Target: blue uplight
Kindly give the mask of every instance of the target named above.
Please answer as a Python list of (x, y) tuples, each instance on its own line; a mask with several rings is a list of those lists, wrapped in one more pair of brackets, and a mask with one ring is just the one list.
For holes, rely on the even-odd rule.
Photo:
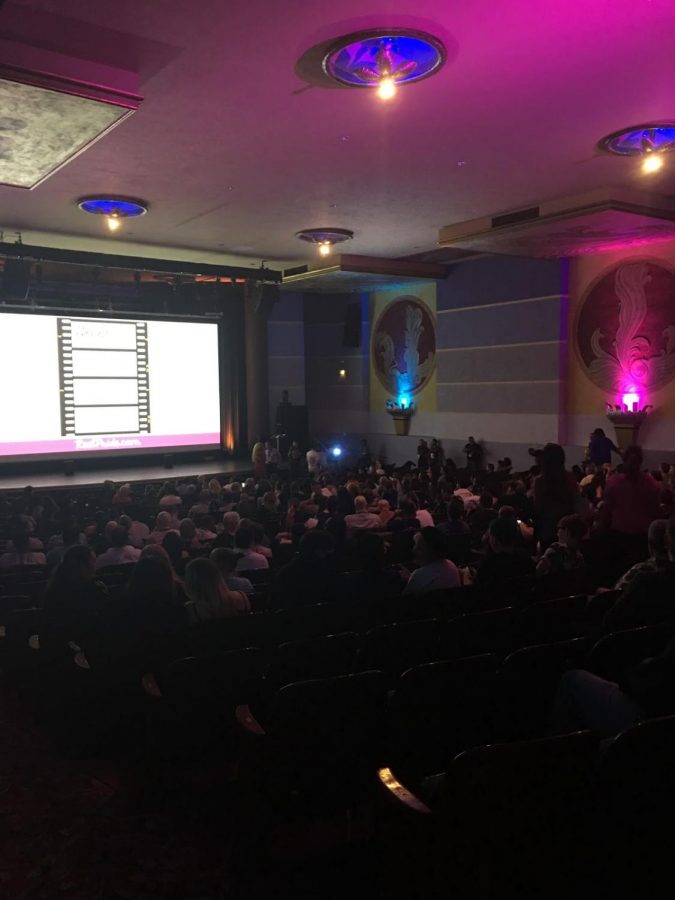
[(336, 445), (331, 448), (331, 454), (334, 458), (338, 458), (341, 457), (343, 451), (341, 447), (338, 445)]
[(403, 409), (410, 408), (410, 399), (409, 395), (401, 394), (398, 399), (399, 406)]
[(366, 31), (345, 36), (334, 45), (324, 59), (324, 71), (342, 84), (354, 87), (373, 87), (378, 85), (383, 78), (389, 78), (398, 85), (422, 79), (434, 73), (443, 64), (446, 55), (444, 45), (436, 38), (426, 33), (400, 30), (388, 31)]
[(619, 155), (630, 156), (638, 156), (646, 153), (670, 151), (675, 148), (675, 123), (653, 123), (621, 130), (608, 135), (599, 142), (600, 149)]
[(122, 218), (141, 216), (147, 212), (147, 205), (140, 201), (128, 198), (108, 196), (101, 196), (99, 197), (89, 197), (83, 198), (77, 203), (80, 209), (88, 213), (109, 216), (116, 216)]

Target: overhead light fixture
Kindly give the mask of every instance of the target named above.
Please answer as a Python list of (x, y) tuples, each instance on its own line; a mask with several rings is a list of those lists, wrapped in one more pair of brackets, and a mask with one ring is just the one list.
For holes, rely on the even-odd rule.
[(395, 96), (398, 86), (421, 80), (439, 71), (446, 59), (446, 49), (439, 39), (428, 33), (404, 29), (374, 29), (345, 35), (332, 44), (324, 57), (322, 65), (325, 74), (343, 86), (359, 88), (375, 88), (381, 100), (390, 100)]
[(653, 123), (623, 129), (606, 136), (598, 144), (598, 148), (605, 152), (621, 156), (641, 158), (641, 171), (645, 174), (651, 174), (660, 170), (665, 162), (665, 155), (675, 148), (675, 123), (669, 122)]
[(335, 244), (345, 242), (353, 238), (353, 232), (346, 229), (323, 227), (322, 228), (304, 229), (296, 233), (296, 237), (303, 241), (317, 245), (319, 256), (326, 257), (330, 255)]
[(119, 230), (124, 219), (144, 215), (148, 209), (148, 204), (144, 201), (125, 197), (105, 196), (90, 196), (82, 198), (78, 201), (79, 208), (84, 212), (104, 217), (109, 230), (113, 233)]

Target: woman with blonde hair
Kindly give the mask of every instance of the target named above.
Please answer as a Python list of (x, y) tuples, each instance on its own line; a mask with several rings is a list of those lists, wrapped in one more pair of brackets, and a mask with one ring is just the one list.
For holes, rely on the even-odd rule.
[(184, 585), (189, 601), (186, 605), (190, 624), (195, 624), (207, 620), (233, 617), (241, 613), (250, 612), (250, 603), (245, 593), (241, 591), (231, 591), (226, 586), (218, 566), (212, 560), (205, 558), (196, 558), (186, 566)]

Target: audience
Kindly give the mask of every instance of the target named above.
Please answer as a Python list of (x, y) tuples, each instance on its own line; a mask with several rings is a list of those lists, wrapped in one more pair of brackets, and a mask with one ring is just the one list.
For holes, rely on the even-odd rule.
[(242, 552), (236, 567), (236, 573), (270, 568), (269, 563), (265, 555), (258, 552), (254, 549), (255, 535), (253, 528), (242, 523), (236, 533), (235, 538), (235, 548)]
[(216, 564), (211, 559), (199, 558), (188, 563), (185, 572), (185, 590), (188, 600), (186, 607), (190, 624), (195, 624), (213, 619), (226, 618), (250, 611), (250, 603), (246, 594), (242, 591), (232, 591), (228, 589)]
[(380, 518), (377, 514), (369, 512), (368, 507), (368, 502), (364, 496), (360, 495), (355, 497), (354, 502), (355, 513), (345, 516), (345, 524), (348, 537), (359, 531), (366, 530), (382, 530), (382, 523)]
[(141, 551), (129, 544), (127, 530), (122, 526), (117, 526), (110, 531), (110, 547), (96, 558), (96, 569), (98, 570), (110, 566), (115, 566), (128, 564), (132, 564), (138, 561)]
[(414, 537), (414, 560), (418, 567), (409, 577), (404, 593), (409, 594), (421, 594), (436, 590), (440, 590), (457, 587), (461, 584), (459, 572), (456, 565), (446, 558), (446, 543), (444, 535), (436, 528), (432, 527), (422, 528)]
[(235, 574), (236, 567), (242, 555), (238, 552), (227, 548), (219, 547), (211, 551), (209, 558), (215, 563), (220, 571), (227, 588), (232, 591), (242, 591), (249, 596), (255, 592), (254, 587), (249, 579)]

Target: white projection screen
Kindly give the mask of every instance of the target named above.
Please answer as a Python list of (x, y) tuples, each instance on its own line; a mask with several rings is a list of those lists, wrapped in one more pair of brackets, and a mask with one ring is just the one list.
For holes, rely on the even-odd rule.
[(0, 461), (75, 456), (115, 455), (150, 451), (214, 449), (221, 446), (218, 324), (214, 322), (37, 314), (28, 313), (0, 313), (0, 382), (3, 386), (2, 415), (0, 419)]

